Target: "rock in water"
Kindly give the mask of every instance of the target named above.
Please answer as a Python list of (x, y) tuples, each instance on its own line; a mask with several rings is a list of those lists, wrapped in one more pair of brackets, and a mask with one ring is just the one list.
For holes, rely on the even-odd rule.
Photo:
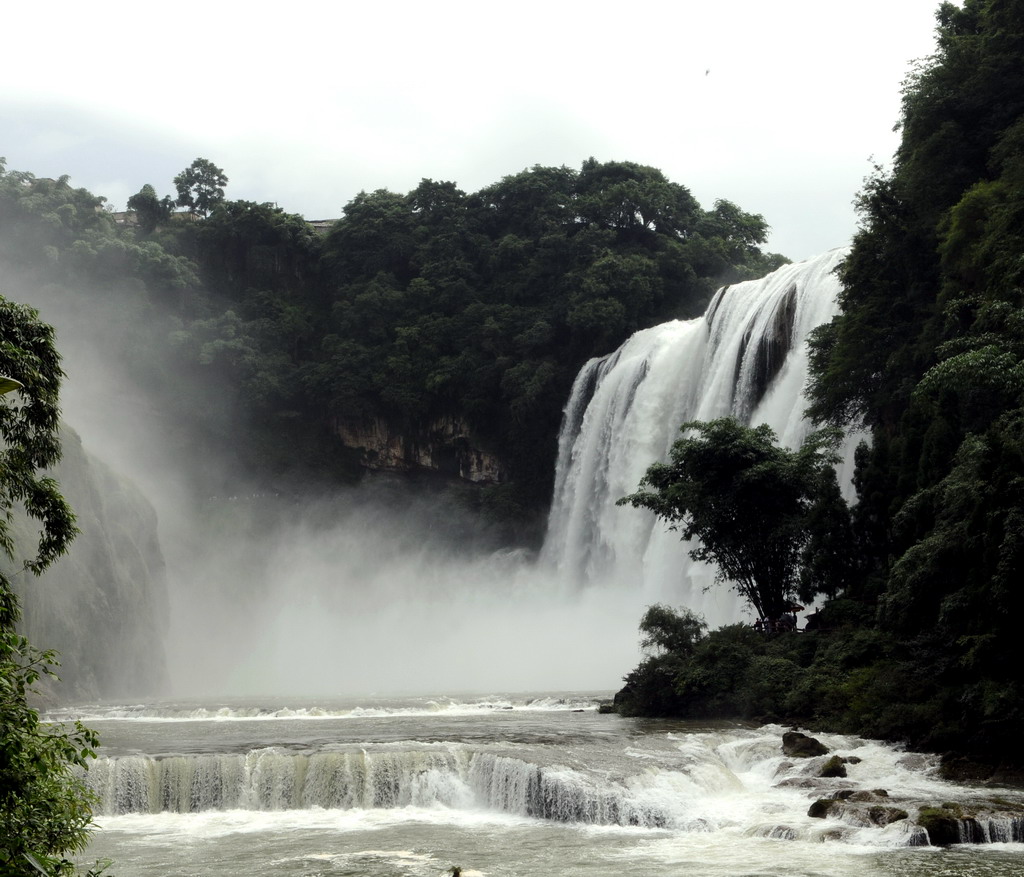
[(829, 749), (816, 739), (797, 731), (790, 731), (783, 734), (782, 748), (785, 754), (790, 757), (807, 758), (828, 754)]

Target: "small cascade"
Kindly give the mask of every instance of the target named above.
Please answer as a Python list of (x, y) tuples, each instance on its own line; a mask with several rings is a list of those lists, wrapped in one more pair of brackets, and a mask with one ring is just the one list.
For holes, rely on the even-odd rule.
[(101, 800), (100, 811), (107, 814), (177, 812), (235, 809), (259, 810), (385, 808), (434, 805), (459, 806), (466, 790), (453, 780), (465, 772), (456, 754), (450, 751), (368, 752), (363, 750), (298, 754), (267, 748), (247, 753), (156, 758), (127, 756), (99, 759), (89, 770), (86, 781)]
[(431, 810), (430, 819), (460, 819), (460, 814), (500, 814), (544, 823), (666, 830), (675, 834), (718, 833), (790, 842), (838, 842), (882, 848), (959, 844), (982, 845), (1024, 842), (1024, 818), (1017, 793), (962, 788), (959, 803), (934, 804), (949, 799), (951, 788), (935, 775), (935, 760), (907, 754), (886, 744), (835, 735), (821, 735), (823, 742), (849, 765), (849, 775), (841, 778), (820, 776), (828, 755), (793, 759), (782, 752), (783, 727), (767, 726), (756, 731), (719, 730), (699, 733), (669, 733), (632, 741), (622, 753), (602, 739), (555, 750), (545, 743), (336, 743), (308, 751), (269, 746), (243, 752), (152, 757), (131, 754), (98, 759), (84, 776), (100, 802), (96, 815), (114, 818), (129, 814), (197, 814), (233, 811), (269, 813), (347, 811), (355, 818), (389, 810), (388, 819), (404, 818), (393, 811)]
[(239, 809), (266, 811), (305, 809), (393, 809), (407, 807), (442, 807), (465, 810), (483, 809), (551, 821), (586, 824), (661, 827), (676, 823), (671, 815), (621, 785), (600, 783), (580, 772), (563, 768), (545, 768), (524, 760), (486, 752), (472, 752), (456, 746), (397, 752), (357, 750), (306, 755), (266, 749), (240, 754), (165, 757), (125, 756), (99, 759), (86, 774), (89, 786), (101, 801), (99, 812), (109, 815), (169, 812), (181, 813)]
[(981, 819), (976, 820), (981, 830), (981, 834), (985, 843), (1024, 843), (1024, 816)]
[(682, 422), (732, 416), (754, 423), (768, 423), (786, 445), (797, 447), (809, 430), (802, 393), (807, 377), (808, 356), (805, 340), (810, 331), (836, 314), (839, 282), (834, 272), (848, 251), (839, 248), (806, 262), (784, 266), (761, 280), (740, 283), (720, 289), (703, 317), (688, 321), (674, 321), (638, 332), (610, 356), (588, 362), (578, 375), (563, 418), (553, 503), (543, 557), (565, 579), (581, 583), (641, 583), (651, 600), (669, 599), (704, 613), (712, 626), (738, 620), (739, 605), (732, 595), (706, 592), (713, 579), (713, 570), (690, 561), (677, 536), (647, 513), (614, 505), (616, 500), (636, 489), (649, 464), (666, 458)]
[(510, 757), (481, 754), (472, 760), (470, 782), (479, 801), (489, 809), (551, 821), (582, 824), (663, 827), (675, 822), (671, 815), (658, 807), (644, 803), (626, 789), (615, 784), (601, 786), (582, 773), (568, 769), (545, 769)]
[(963, 818), (956, 820), (958, 829), (959, 843), (966, 844), (979, 844), (1024, 842), (1024, 817), (1018, 816), (994, 816), (980, 817)]
[(99, 758), (85, 776), (100, 802), (97, 812), (108, 816), (236, 810), (275, 811), (321, 809), (356, 810), (391, 810), (410, 807), (493, 812), (557, 823), (708, 831), (707, 795), (731, 797), (741, 788), (737, 778), (711, 749), (700, 747), (700, 755), (674, 752), (671, 743), (651, 753), (633, 770), (611, 778), (605, 770), (547, 762), (543, 755), (519, 757), (505, 750), (451, 743), (412, 748), (368, 745), (305, 754), (272, 747), (231, 754), (152, 757), (133, 755)]
[[(648, 828), (705, 829), (706, 823), (687, 814), (685, 802), (673, 802), (641, 781), (629, 784), (607, 783), (576, 770), (540, 766), (516, 758), (488, 753), (401, 753), (389, 755), (358, 753), (304, 755), (256, 752), (245, 755), (198, 756), (157, 759), (133, 756), (99, 760), (90, 770), (87, 781), (101, 802), (98, 812), (110, 816), (146, 813), (194, 813), (218, 810), (393, 809), (412, 807), (491, 811), (552, 822)], [(676, 777), (673, 789), (686, 781)]]

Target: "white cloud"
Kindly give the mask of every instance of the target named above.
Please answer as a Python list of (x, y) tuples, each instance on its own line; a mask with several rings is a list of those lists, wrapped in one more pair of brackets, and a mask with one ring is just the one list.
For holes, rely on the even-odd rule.
[(211, 0), (162, 6), (124, 2), (56, 3), (53, 28), (40, 25), (39, 8), (18, 1), (4, 28), (23, 37), (8, 42), (0, 67), (5, 87), (0, 106), (8, 166), (48, 176), (70, 173), (72, 180), (120, 204), (146, 181), (170, 192), (172, 176), (200, 155), (217, 162), (230, 176), (229, 196), (271, 201), (311, 217), (333, 216), (360, 189), (390, 188), (405, 192), (423, 177), (452, 179), (472, 191), (533, 164), (578, 164), (588, 156), (652, 163), (707, 204), (720, 196), (765, 215), (776, 231), (771, 246), (799, 258), (847, 239), (854, 228), (850, 202), (869, 168), (868, 156), (890, 157), (901, 82), (910, 60), (931, 52), (935, 0), (864, 0), (860, 4), (830, 5), (804, 0), (657, 3), (529, 2), (503, 6), (468, 2), (303, 3), (263, 12)]

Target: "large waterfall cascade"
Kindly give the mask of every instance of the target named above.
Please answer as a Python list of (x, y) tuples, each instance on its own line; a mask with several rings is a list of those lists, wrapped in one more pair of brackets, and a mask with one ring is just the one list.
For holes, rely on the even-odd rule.
[[(738, 283), (719, 290), (703, 317), (687, 321), (673, 321), (636, 333), (611, 355), (588, 362), (578, 375), (562, 422), (554, 498), (543, 556), (565, 577), (587, 583), (641, 583), (648, 599), (685, 605), (703, 614), (712, 626), (738, 621), (741, 607), (732, 592), (712, 588), (714, 569), (690, 560), (678, 536), (648, 512), (614, 505), (618, 498), (635, 491), (649, 464), (666, 458), (683, 422), (731, 415), (748, 422), (769, 424), (786, 446), (797, 447), (809, 430), (802, 391), (807, 378), (808, 355), (805, 340), (810, 331), (836, 314), (839, 282), (834, 271), (848, 252), (842, 247), (805, 262), (784, 266), (761, 280)], [(849, 481), (846, 472), (840, 471), (841, 484)]]

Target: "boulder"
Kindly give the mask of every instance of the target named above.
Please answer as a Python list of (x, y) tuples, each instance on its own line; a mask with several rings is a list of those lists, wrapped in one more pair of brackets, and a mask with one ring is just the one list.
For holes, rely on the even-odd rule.
[(872, 824), (883, 827), (897, 821), (910, 818), (908, 812), (900, 808), (888, 806), (874, 805), (867, 809), (868, 817)]
[(790, 757), (807, 758), (828, 754), (829, 750), (821, 742), (814, 738), (797, 731), (790, 731), (783, 734), (782, 748), (785, 754)]
[(954, 844), (980, 844), (1000, 842), (1024, 843), (1024, 807), (1018, 803), (998, 797), (985, 801), (976, 801), (967, 806), (961, 803), (947, 802), (939, 806), (924, 806), (920, 808), (916, 821), (927, 833), (931, 844), (938, 846)]
[(871, 826), (884, 827), (899, 821), (908, 819), (909, 814), (901, 808), (891, 806), (886, 803), (888, 796), (884, 790), (879, 790), (881, 794), (871, 791), (846, 789), (836, 791), (830, 797), (816, 800), (808, 811), (808, 816), (815, 818), (838, 818), (852, 825), (867, 827)]
[(837, 755), (832, 755), (823, 765), (818, 774), (819, 777), (828, 778), (836, 777), (843, 778), (847, 777), (847, 771), (844, 759)]
[(818, 799), (812, 803), (808, 811), (807, 815), (812, 818), (827, 818), (837, 803), (836, 799)]
[(961, 839), (960, 826), (960, 818), (961, 814), (958, 807), (947, 805), (940, 807), (921, 807), (916, 822), (927, 832), (931, 845), (940, 846), (960, 843)]

